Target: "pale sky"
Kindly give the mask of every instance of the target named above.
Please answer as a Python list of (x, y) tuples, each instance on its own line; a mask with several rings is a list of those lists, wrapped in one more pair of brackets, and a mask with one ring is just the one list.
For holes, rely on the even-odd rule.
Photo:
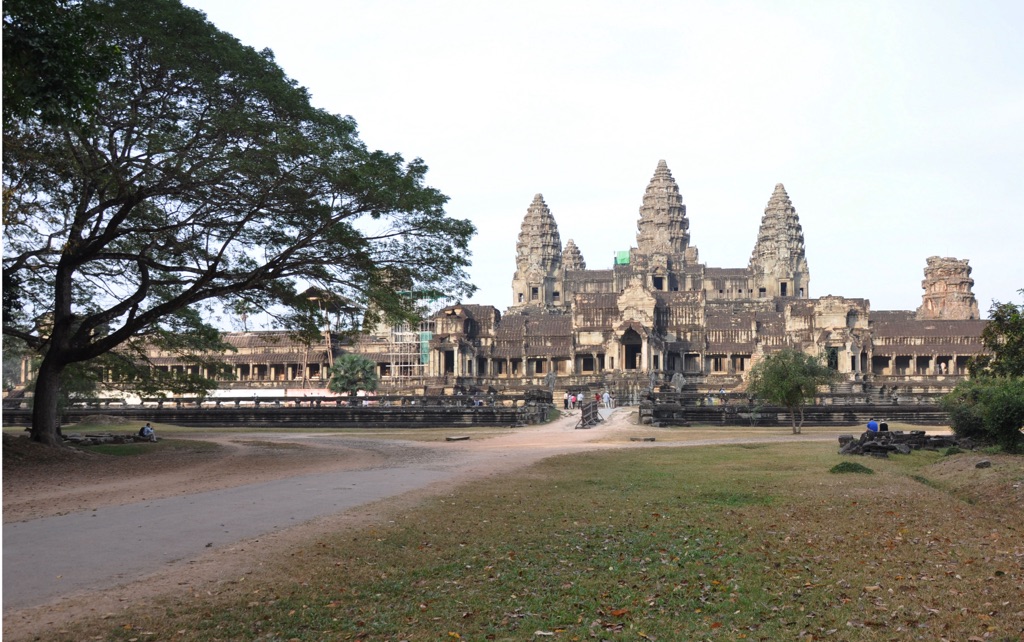
[(429, 183), (449, 196), (448, 214), (476, 224), (470, 277), (480, 290), (470, 301), (504, 309), (511, 305), (516, 239), (533, 194), (542, 193), (558, 225), (562, 244), (573, 238), (590, 269), (609, 269), (614, 252), (636, 246), (636, 224), (645, 189), (660, 159), (666, 159), (686, 203), (692, 244), (710, 267), (746, 267), (774, 184), (784, 183), (804, 228), (812, 298), (830, 294), (869, 299), (873, 310), (917, 309), (927, 256), (969, 258), (983, 315), (994, 300), (1020, 302), (1024, 279), (1024, 2), (859, 0), (656, 2), (561, 1), (184, 0), (248, 46), (272, 49), (286, 73), (310, 90), (315, 106), (355, 118), (367, 146), (426, 160)]

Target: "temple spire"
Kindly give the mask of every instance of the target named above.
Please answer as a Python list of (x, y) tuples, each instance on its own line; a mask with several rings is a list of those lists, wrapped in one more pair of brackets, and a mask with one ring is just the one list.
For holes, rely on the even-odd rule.
[(925, 291), (922, 297), (922, 303), (916, 312), (916, 319), (921, 320), (969, 320), (981, 318), (977, 301), (973, 291), (974, 280), (970, 276), (972, 270), (967, 259), (962, 260), (951, 257), (932, 256), (927, 258), (927, 265), (924, 271), (925, 278), (922, 283), (922, 287)]
[(581, 252), (572, 239), (569, 238), (562, 253), (562, 265), (565, 270), (586, 270), (586, 264)]
[(755, 281), (767, 296), (789, 296), (806, 299), (809, 295), (809, 272), (805, 255), (804, 238), (798, 215), (783, 184), (779, 183), (775, 188), (764, 211), (756, 243), (752, 253), (749, 265)]
[(685, 206), (677, 184), (664, 160), (660, 160), (646, 190), (640, 210), (637, 238), (638, 249), (641, 254), (650, 255), (654, 254), (683, 255), (689, 243), (688, 223)]
[(537, 193), (529, 207), (522, 223), (517, 245), (516, 270), (513, 280), (513, 304), (549, 304), (553, 295), (554, 282), (561, 268), (562, 247), (557, 225), (542, 195)]

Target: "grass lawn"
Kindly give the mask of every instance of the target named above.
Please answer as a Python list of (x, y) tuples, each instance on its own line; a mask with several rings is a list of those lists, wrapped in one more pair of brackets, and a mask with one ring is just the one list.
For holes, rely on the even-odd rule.
[[(875, 474), (835, 474), (829, 470), (850, 458), (838, 457), (835, 444), (805, 443), (620, 451), (552, 458), (508, 478), (477, 482), (428, 501), (415, 511), (389, 514), (374, 528), (325, 534), (240, 580), (225, 581), (221, 593), (172, 597), (101, 620), (80, 623), (56, 639), (151, 640), (847, 640), (1020, 640), (1024, 623), (1024, 460), (1003, 455), (917, 453), (887, 460), (856, 458)], [(994, 461), (990, 469), (973, 467), (984, 456)]]

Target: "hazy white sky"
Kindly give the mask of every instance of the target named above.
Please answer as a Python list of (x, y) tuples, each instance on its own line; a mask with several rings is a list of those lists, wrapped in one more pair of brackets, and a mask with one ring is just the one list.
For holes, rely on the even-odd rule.
[(590, 268), (609, 268), (615, 251), (634, 247), (638, 209), (659, 159), (666, 159), (686, 203), (691, 235), (702, 262), (714, 267), (746, 267), (762, 215), (776, 182), (785, 184), (804, 228), (812, 298), (832, 294), (870, 299), (873, 309), (916, 309), (927, 256), (969, 258), (980, 308), (985, 313), (993, 300), (1020, 302), (1024, 279), (1024, 41), (1024, 2), (920, 0), (636, 2), (572, 1), (216, 0), (184, 0), (247, 45), (271, 48), (287, 74), (309, 89), (317, 106), (356, 118), (367, 146), (426, 160), (429, 183), (450, 196), (449, 215), (474, 221), (472, 280), (480, 289), (471, 302), (510, 306), (517, 234), (534, 193), (542, 193), (559, 226), (562, 243), (573, 238)]

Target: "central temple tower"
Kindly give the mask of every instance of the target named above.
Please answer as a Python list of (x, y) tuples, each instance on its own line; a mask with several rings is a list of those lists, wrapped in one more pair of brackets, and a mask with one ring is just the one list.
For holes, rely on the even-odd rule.
[(642, 278), (647, 287), (657, 290), (679, 290), (685, 287), (682, 273), (686, 265), (697, 262), (697, 249), (690, 246), (689, 224), (680, 190), (665, 161), (661, 159), (645, 191), (637, 225), (637, 247), (630, 250), (630, 262), (633, 274)]
[(757, 291), (756, 297), (786, 297), (809, 298), (809, 271), (805, 254), (803, 231), (795, 209), (783, 185), (778, 183), (765, 209), (755, 246), (749, 264), (753, 288)]

